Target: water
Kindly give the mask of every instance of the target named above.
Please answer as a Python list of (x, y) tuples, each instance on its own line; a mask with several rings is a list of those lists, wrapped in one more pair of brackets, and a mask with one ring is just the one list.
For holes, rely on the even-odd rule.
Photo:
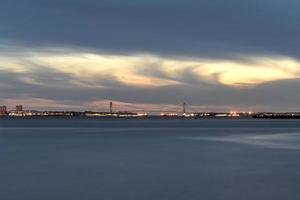
[(130, 119), (65, 119), (61, 118), (47, 119), (9, 119), (1, 118), (0, 123), (0, 200), (68, 200), (97, 200), (101, 199), (110, 200), (195, 200), (203, 199), (208, 200), (251, 200), (255, 199), (274, 200), (300, 200), (300, 120), (254, 120), (250, 119), (236, 120), (164, 120), (154, 119), (148, 120)]

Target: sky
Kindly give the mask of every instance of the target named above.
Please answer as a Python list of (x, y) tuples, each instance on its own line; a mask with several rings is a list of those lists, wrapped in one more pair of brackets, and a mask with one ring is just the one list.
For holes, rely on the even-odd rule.
[(108, 110), (108, 102), (113, 100), (116, 110), (146, 110), (150, 111), (161, 110), (180, 110), (181, 103), (186, 102), (188, 111), (300, 111), (300, 37), (300, 11), (300, 1), (294, 0), (132, 0), (1, 0), (0, 13), (0, 104), (5, 104), (11, 108), (18, 103), (29, 109), (90, 110)]

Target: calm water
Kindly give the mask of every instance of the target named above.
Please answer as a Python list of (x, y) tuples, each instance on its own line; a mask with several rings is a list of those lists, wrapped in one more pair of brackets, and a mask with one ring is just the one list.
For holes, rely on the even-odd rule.
[(214, 200), (255, 200), (259, 199), (268, 200), (300, 200), (300, 120), (164, 120), (137, 120), (113, 119), (109, 120), (93, 119), (2, 119), (0, 121), (0, 199), (7, 200), (106, 200)]

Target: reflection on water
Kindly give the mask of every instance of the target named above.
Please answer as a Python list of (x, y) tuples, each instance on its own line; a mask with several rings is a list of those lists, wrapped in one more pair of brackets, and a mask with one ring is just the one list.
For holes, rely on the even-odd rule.
[(212, 137), (205, 136), (191, 137), (188, 139), (200, 140), (204, 141), (227, 142), (235, 143), (248, 144), (256, 145), (267, 148), (283, 149), (300, 150), (300, 133), (282, 133), (278, 134), (266, 134), (244, 135), (231, 135)]

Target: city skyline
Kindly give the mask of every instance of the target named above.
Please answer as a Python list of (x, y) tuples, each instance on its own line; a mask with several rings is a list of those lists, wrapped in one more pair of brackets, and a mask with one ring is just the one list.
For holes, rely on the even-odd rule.
[(57, 110), (53, 111), (49, 110), (37, 110), (23, 109), (23, 105), (16, 105), (14, 110), (7, 109), (7, 105), (0, 106), (0, 117), (34, 118), (35, 117), (59, 117), (94, 118), (131, 118), (154, 119), (152, 118), (167, 119), (184, 119), (182, 118), (196, 119), (200, 118), (207, 119), (248, 119), (252, 118), (257, 119), (300, 119), (300, 112), (254, 112), (250, 111), (246, 112), (245, 111), (215, 112), (205, 112), (193, 111), (187, 110), (187, 105), (184, 101), (182, 104), (181, 111), (177, 110), (158, 110), (154, 111), (138, 110), (133, 111), (128, 110), (124, 111), (115, 109), (115, 104), (112, 102), (108, 102), (108, 111), (104, 110), (99, 111), (95, 110), (75, 111)]
[[(48, 109), (48, 107), (37, 107), (35, 106), (31, 107), (27, 105), (20, 104), (14, 105), (0, 105), (0, 110), (7, 111), (43, 111), (74, 112), (87, 112), (85, 111), (104, 112), (110, 113), (119, 112), (145, 112), (150, 114), (153, 113), (162, 113), (166, 112), (166, 113), (170, 112), (177, 113), (189, 113), (212, 112), (217, 112), (213, 110), (205, 110), (201, 107), (192, 105), (189, 105), (184, 102), (181, 104), (169, 106), (156, 104), (151, 106), (147, 110), (147, 105), (136, 105), (134, 106), (130, 104), (128, 105), (121, 102), (103, 101), (96, 104), (94, 108), (87, 109), (83, 107), (80, 109), (76, 108), (70, 109), (58, 108)], [(245, 112), (250, 113), (253, 111), (242, 111), (234, 109), (232, 110), (224, 110), (219, 112)]]
[[(55, 106), (56, 104), (52, 107), (48, 105), (52, 105), (52, 102), (44, 104), (36, 104), (36, 100), (25, 101), (26, 104), (23, 105), (24, 101), (14, 100), (9, 100), (9, 102), (5, 102), (8, 104), (0, 104), (8, 110), (19, 110), (15, 108), (18, 106), (23, 106), (24, 110), (31, 111), (67, 111), (82, 112), (86, 111), (107, 112), (111, 112), (111, 110), (118, 112), (139, 112), (156, 113), (167, 112), (186, 113), (197, 113), (206, 112), (225, 113), (236, 112), (245, 113), (276, 112), (282, 113), (287, 112), (300, 112), (297, 110), (259, 110), (240, 108), (234, 106), (230, 107), (220, 107), (216, 108), (212, 107), (207, 107), (195, 105), (191, 105), (184, 102), (177, 104), (133, 104), (115, 101), (104, 100), (102, 101), (98, 101), (91, 105), (87, 106), (72, 106), (68, 105), (62, 106)], [(113, 102), (113, 108), (109, 105)]]
[(300, 16), (298, 10), (300, 3), (295, 1), (247, 0), (242, 2), (235, 0), (224, 1), (194, 0), (180, 1), (172, 0), (158, 1), (112, 0), (108, 1), (50, 0), (37, 1), (33, 0), (18, 1), (14, 0), (4, 0), (0, 9), (0, 105), (11, 107), (21, 104), (31, 109), (62, 110), (107, 110), (106, 102), (115, 101), (119, 110), (180, 110), (183, 102), (187, 103), (189, 110), (194, 111), (274, 111), (284, 112), (299, 111), (300, 97), (298, 89), (300, 83), (299, 38), (300, 30), (298, 23)]

